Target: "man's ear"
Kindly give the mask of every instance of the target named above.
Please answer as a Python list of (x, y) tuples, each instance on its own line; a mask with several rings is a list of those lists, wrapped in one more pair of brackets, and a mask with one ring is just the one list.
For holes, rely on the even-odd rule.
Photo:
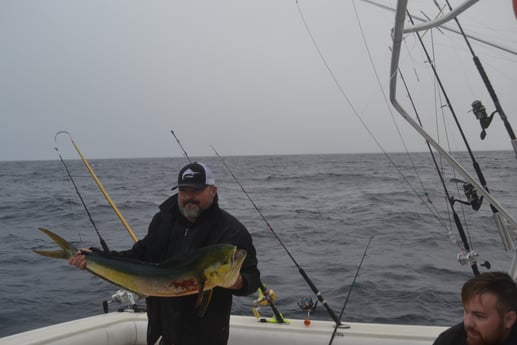
[(504, 321), (504, 326), (507, 328), (511, 328), (515, 323), (517, 319), (517, 312), (515, 311), (510, 311), (506, 313), (505, 313), (503, 321)]

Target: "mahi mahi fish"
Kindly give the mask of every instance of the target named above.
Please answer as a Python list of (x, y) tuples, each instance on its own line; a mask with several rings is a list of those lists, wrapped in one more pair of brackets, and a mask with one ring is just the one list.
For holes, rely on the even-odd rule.
[[(122, 258), (97, 250), (85, 253), (87, 260), (86, 269), (95, 275), (120, 287), (144, 296), (175, 297), (201, 293), (212, 289), (217, 286), (227, 288), (232, 286), (237, 280), (242, 265), (246, 256), (246, 251), (229, 244), (217, 244), (198, 249), (182, 259), (171, 259), (158, 264)], [(44, 228), (38, 228), (56, 242), (63, 249), (54, 251), (32, 250), (38, 254), (49, 257), (67, 260), (74, 256), (77, 251), (75, 247), (56, 234)]]

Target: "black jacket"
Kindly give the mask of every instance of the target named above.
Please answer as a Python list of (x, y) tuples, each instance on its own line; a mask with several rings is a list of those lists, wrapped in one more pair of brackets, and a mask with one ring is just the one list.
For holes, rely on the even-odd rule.
[(149, 226), (148, 233), (144, 238), (136, 243), (131, 250), (117, 253), (118, 255), (155, 263), (161, 262), (169, 258), (183, 256), (194, 250), (211, 244), (222, 243), (229, 243), (247, 251), (247, 256), (241, 269), (241, 274), (244, 280), (244, 287), (239, 290), (232, 290), (221, 288), (214, 288), (211, 300), (203, 317), (198, 316), (198, 310), (195, 306), (197, 295), (170, 298), (156, 297), (150, 297), (146, 298), (148, 319), (149, 318), (147, 340), (149, 345), (154, 344), (161, 335), (165, 344), (186, 345), (206, 344), (223, 345), (227, 343), (229, 332), (229, 323), (232, 301), (232, 295), (248, 295), (256, 291), (259, 285), (260, 275), (257, 265), (256, 253), (251, 237), (245, 227), (234, 217), (225, 211), (219, 208), (216, 195), (213, 205), (201, 215), (196, 223), (190, 223), (179, 211), (176, 194), (168, 199), (160, 206), (160, 210), (153, 218)]
[[(462, 322), (446, 330), (440, 334), (433, 344), (434, 345), (466, 345), (466, 333), (464, 327), (464, 323)], [(499, 345), (513, 345), (517, 344), (517, 321), (512, 328), (512, 331), (508, 338), (508, 339)]]

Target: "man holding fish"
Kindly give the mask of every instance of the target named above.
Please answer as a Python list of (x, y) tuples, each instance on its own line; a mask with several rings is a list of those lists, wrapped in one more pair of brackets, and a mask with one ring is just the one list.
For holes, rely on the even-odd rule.
[[(148, 319), (147, 344), (155, 344), (161, 336), (160, 345), (188, 345), (203, 344), (223, 345), (227, 344), (229, 333), (229, 321), (233, 295), (248, 295), (256, 291), (260, 283), (260, 275), (257, 265), (256, 253), (250, 234), (237, 219), (219, 207), (217, 189), (214, 176), (210, 169), (202, 163), (193, 162), (182, 168), (178, 176), (178, 193), (172, 196), (160, 205), (160, 210), (152, 219), (146, 236), (135, 244), (130, 250), (110, 253), (116, 257), (134, 259), (167, 267), (179, 263), (184, 266), (185, 258), (196, 255), (199, 251), (216, 244), (231, 244), (239, 249), (235, 251), (235, 256), (228, 265), (205, 263), (201, 280), (194, 278), (170, 281), (169, 287), (176, 292), (169, 294), (175, 297), (160, 297), (159, 293), (146, 297)], [(89, 254), (79, 250), (69, 261), (73, 266), (89, 269)], [(233, 263), (239, 261), (242, 265), (238, 274), (225, 274), (239, 265)], [(217, 282), (215, 288), (205, 287), (212, 280)], [(236, 257), (240, 253), (246, 253), (245, 259)], [(94, 261), (90, 259), (92, 267)]]

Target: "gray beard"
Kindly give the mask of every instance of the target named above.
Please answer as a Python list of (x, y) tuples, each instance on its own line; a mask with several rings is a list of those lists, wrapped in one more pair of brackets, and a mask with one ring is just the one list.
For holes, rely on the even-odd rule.
[(197, 219), (201, 214), (203, 210), (202, 211), (199, 207), (195, 209), (187, 209), (180, 205), (179, 206), (180, 213), (186, 218), (189, 219)]
[(178, 205), (180, 213), (186, 218), (193, 222), (196, 221), (201, 214), (212, 206), (214, 202), (213, 198), (205, 208), (201, 207), (199, 203), (198, 203), (194, 200), (185, 200), (185, 204), (193, 203), (198, 207), (194, 208), (187, 208), (182, 205), (178, 199)]

